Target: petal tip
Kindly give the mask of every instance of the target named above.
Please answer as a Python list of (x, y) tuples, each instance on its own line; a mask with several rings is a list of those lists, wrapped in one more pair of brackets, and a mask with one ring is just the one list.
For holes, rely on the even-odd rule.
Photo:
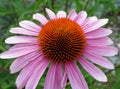
[(8, 31), (12, 33), (14, 32), (14, 28), (12, 28)]
[(108, 80), (106, 76), (100, 76), (99, 78), (99, 75), (97, 80), (101, 82), (107, 82)]
[(11, 64), (9, 71), (10, 69), (10, 72), (11, 74), (15, 73), (13, 67), (12, 69), (12, 65)]
[(115, 69), (115, 66), (113, 65), (111, 65), (110, 69)]
[(108, 64), (106, 68), (111, 70), (115, 69), (114, 63), (113, 65), (110, 61), (109, 66)]
[(0, 58), (2, 59), (6, 59), (6, 55), (0, 54)]
[(79, 13), (87, 16), (87, 12), (83, 10), (79, 12)]
[(104, 20), (105, 23), (108, 23), (109, 19), (105, 18), (107, 19), (101, 19)]
[(95, 16), (91, 17), (97, 20), (97, 17)]
[(10, 70), (10, 72), (11, 74), (16, 73), (14, 71)]
[(33, 14), (33, 19), (36, 19), (36, 15), (38, 15), (38, 13), (34, 13), (36, 14)]
[(113, 31), (109, 29), (109, 32), (111, 35)]
[(10, 41), (8, 37), (6, 40), (5, 38), (5, 43), (8, 44), (12, 42)]
[(87, 14), (87, 12), (83, 10), (81, 11), (80, 12)]
[(113, 56), (117, 55), (119, 50), (118, 49), (114, 47), (114, 55)]
[(46, 12), (47, 11), (51, 9), (45, 8)]
[(22, 20), (24, 21), (20, 21), (19, 23), (20, 27), (23, 23), (24, 25), (26, 21), (27, 24), (28, 20)]
[(62, 11), (58, 11), (57, 14), (57, 18), (65, 18), (66, 16), (66, 12), (65, 12), (61, 10)]

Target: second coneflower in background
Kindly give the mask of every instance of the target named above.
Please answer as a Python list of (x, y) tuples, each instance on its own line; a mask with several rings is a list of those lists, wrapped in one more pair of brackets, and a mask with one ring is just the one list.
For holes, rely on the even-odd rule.
[(116, 55), (118, 50), (112, 46), (108, 46), (112, 44), (111, 38), (106, 37), (113, 32), (109, 29), (103, 28), (101, 27), (106, 24), (108, 21), (108, 19), (97, 19), (95, 16), (87, 18), (87, 13), (84, 11), (79, 12), (78, 15), (73, 9), (67, 16), (65, 12), (63, 11), (58, 11), (56, 15), (49, 9), (45, 9), (50, 19), (49, 20), (44, 16), (43, 15), (38, 13), (33, 15), (33, 19), (34, 19), (40, 22), (38, 25), (30, 21), (26, 20), (22, 21), (19, 23), (20, 27), (13, 28), (9, 31), (12, 33), (18, 34), (22, 34), (22, 36), (13, 36), (6, 39), (5, 42), (9, 44), (16, 44), (7, 51), (0, 54), (0, 58), (6, 59), (11, 58), (17, 58), (12, 64), (10, 67), (11, 74), (17, 72), (21, 70), (20, 74), (19, 75), (16, 80), (16, 84), (18, 89), (21, 89), (25, 87), (25, 89), (35, 89), (40, 79), (44, 73), (50, 62), (50, 67), (47, 73), (44, 85), (44, 89), (62, 89), (66, 86), (67, 80), (69, 80), (71, 85), (72, 89), (88, 89), (88, 87), (84, 78), (79, 68), (75, 62), (79, 62), (86, 71), (93, 77), (97, 80), (102, 82), (106, 82), (107, 78), (103, 72), (92, 63), (94, 63), (106, 68), (110, 69), (114, 69), (114, 65), (104, 56), (112, 56)]

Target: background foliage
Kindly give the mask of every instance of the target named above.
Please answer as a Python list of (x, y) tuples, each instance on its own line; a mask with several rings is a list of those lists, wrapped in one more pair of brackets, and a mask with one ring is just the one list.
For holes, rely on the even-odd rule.
[[(13, 34), (9, 33), (10, 28), (17, 26), (18, 26), (19, 21), (26, 19), (31, 20), (33, 21), (32, 16), (34, 13), (39, 12), (45, 15), (46, 15), (45, 10), (46, 7), (51, 9), (55, 12), (57, 12), (59, 10), (64, 10), (67, 12), (68, 12), (74, 8), (77, 12), (78, 12), (82, 10), (86, 10), (88, 14), (88, 16), (92, 16), (95, 15), (99, 18), (109, 18), (109, 22), (106, 27), (107, 27), (113, 30), (113, 34), (111, 35), (110, 36), (114, 42), (114, 46), (116, 46), (119, 50), (120, 48), (120, 0), (0, 0), (0, 53), (6, 50), (11, 46), (4, 43), (5, 38), (6, 38), (12, 35)], [(99, 82), (94, 79), (81, 68), (80, 68), (84, 74), (85, 77), (90, 88), (91, 89), (120, 89), (120, 52), (117, 56), (110, 58), (109, 58), (115, 65), (115, 70), (109, 70), (102, 68), (99, 66), (106, 74), (108, 78), (108, 82), (107, 83), (103, 83)], [(14, 59), (10, 60), (4, 60), (0, 59), (0, 89), (16, 89), (15, 82), (16, 76), (17, 78), (18, 73), (14, 74), (10, 74), (9, 69), (10, 64), (11, 64)], [(45, 75), (43, 75), (42, 79), (41, 79), (37, 88), (38, 89), (43, 89), (44, 79), (45, 79)], [(69, 82), (66, 88), (67, 89), (71, 89)]]

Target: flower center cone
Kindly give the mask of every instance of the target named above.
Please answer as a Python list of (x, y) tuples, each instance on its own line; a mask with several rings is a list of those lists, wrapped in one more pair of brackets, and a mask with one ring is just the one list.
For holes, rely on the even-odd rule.
[(69, 19), (65, 18), (58, 18), (60, 19), (55, 19), (50, 21), (43, 26), (39, 34), (38, 41), (39, 39), (39, 45), (41, 50), (46, 57), (51, 60), (57, 62), (63, 62), (72, 61), (74, 60), (81, 55), (83, 51), (86, 44), (86, 40), (85, 35), (81, 27), (75, 22)]

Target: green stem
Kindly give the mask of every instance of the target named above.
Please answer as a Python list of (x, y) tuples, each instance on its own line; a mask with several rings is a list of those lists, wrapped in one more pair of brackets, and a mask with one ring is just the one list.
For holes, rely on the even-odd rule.
[(88, 5), (90, 1), (91, 0), (87, 0), (87, 1), (83, 9), (84, 10), (86, 10)]

